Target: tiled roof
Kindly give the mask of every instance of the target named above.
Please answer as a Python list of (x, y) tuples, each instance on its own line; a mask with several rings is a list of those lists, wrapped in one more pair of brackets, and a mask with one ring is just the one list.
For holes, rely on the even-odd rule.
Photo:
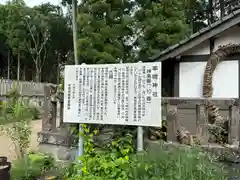
[[(193, 34), (187, 38), (172, 46), (149, 58), (149, 60), (154, 61), (163, 61), (167, 59), (175, 57), (179, 55), (185, 51), (193, 47), (210, 38), (227, 29), (239, 23), (240, 23), (240, 9), (235, 11), (234, 11), (220, 20), (215, 22), (215, 23), (210, 24), (208, 27), (204, 28), (197, 32)], [(193, 46), (189, 46), (190, 41), (191, 42)], [(185, 46), (188, 45), (188, 47)], [(215, 30), (214, 32), (212, 31)]]

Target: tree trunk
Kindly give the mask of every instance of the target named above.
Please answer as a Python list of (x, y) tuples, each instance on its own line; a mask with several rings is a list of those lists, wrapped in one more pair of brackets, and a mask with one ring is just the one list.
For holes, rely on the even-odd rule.
[(26, 78), (26, 65), (24, 65), (23, 72), (23, 79), (25, 82)]
[(57, 84), (60, 84), (60, 53), (57, 53)]
[(41, 82), (42, 78), (41, 70), (40, 69), (39, 78), (39, 82)]
[(41, 68), (39, 62), (40, 61), (38, 56), (37, 55), (35, 64), (36, 72), (35, 81), (38, 82), (40, 82), (41, 74)]
[(20, 52), (18, 53), (17, 62), (17, 80), (20, 80)]
[(34, 81), (36, 80), (36, 72), (35, 67), (32, 67), (31, 74), (31, 78), (30, 79)]
[(36, 82), (40, 82), (40, 76), (41, 72), (39, 68), (36, 68), (36, 73), (35, 80)]
[(7, 75), (7, 79), (10, 79), (10, 50), (8, 48), (8, 64)]
[(36, 67), (36, 73), (35, 80), (36, 82), (40, 82), (41, 80), (41, 68), (37, 66)]

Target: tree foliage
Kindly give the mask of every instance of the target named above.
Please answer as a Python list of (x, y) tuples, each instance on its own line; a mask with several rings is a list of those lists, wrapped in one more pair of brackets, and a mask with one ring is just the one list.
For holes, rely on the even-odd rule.
[[(173, 44), (177, 43), (191, 33), (193, 33), (206, 26), (209, 19), (209, 4), (203, 0), (155, 0), (151, 1), (147, 0), (84, 0), (78, 1), (77, 12), (78, 57), (80, 63), (92, 64), (99, 63), (115, 63), (124, 62), (147, 61), (149, 57)], [(23, 80), (30, 80), (54, 82), (58, 82), (60, 75), (60, 71), (64, 65), (73, 63), (72, 12), (72, 0), (61, 0), (68, 12), (64, 13), (62, 7), (47, 3), (33, 7), (28, 7), (23, 0), (12, 0), (4, 5), (0, 4), (0, 53), (1, 65), (0, 76), (15, 79), (18, 77)]]
[[(92, 0), (87, 1), (81, 1), (78, 7), (78, 25), (79, 29), (78, 34), (78, 44), (79, 58), (81, 62), (90, 63), (113, 63), (121, 61), (125, 62), (144, 61), (148, 60), (148, 57), (164, 49), (173, 44), (177, 43), (188, 35), (206, 26), (205, 22), (208, 18), (207, 11), (208, 6), (206, 2), (202, 0), (192, 0), (188, 1), (184, 0), (164, 0), (160, 1), (156, 0), (152, 1), (144, 0), (128, 1), (130, 0), (106, 0), (102, 1)], [(63, 0), (63, 4), (67, 4), (71, 7), (72, 1)]]
[[(55, 6), (49, 3), (44, 4), (30, 8), (21, 0), (13, 0), (4, 5), (0, 5), (0, 40), (5, 48), (1, 48), (1, 52), (3, 67), (9, 66), (11, 70), (10, 78), (15, 79), (18, 75), (22, 79), (26, 80), (47, 81), (56, 82), (59, 77), (57, 73), (62, 64), (65, 64), (67, 60), (67, 56), (72, 49), (72, 37), (71, 28), (69, 25), (69, 18), (64, 15), (60, 6)], [(6, 77), (6, 68), (2, 69), (1, 76)], [(12, 59), (11, 63), (7, 62), (7, 59)]]
[(137, 27), (138, 35), (136, 45), (140, 47), (140, 51), (139, 56), (146, 58), (146, 56), (150, 56), (164, 49), (173, 44), (177, 43), (186, 36), (189, 31), (184, 9), (183, 10), (184, 2), (177, 0), (171, 0), (153, 1), (137, 0), (138, 5), (139, 9), (135, 14), (137, 22)]
[(134, 4), (126, 0), (120, 1), (113, 0), (109, 1), (87, 0), (81, 2), (79, 9), (78, 19), (79, 35), (78, 41), (79, 57), (81, 62), (94, 63), (114, 63), (118, 62), (122, 60), (125, 61), (129, 56), (129, 52), (131, 51), (131, 47), (128, 44), (128, 39), (132, 34), (132, 28), (133, 19), (129, 16), (133, 5)]

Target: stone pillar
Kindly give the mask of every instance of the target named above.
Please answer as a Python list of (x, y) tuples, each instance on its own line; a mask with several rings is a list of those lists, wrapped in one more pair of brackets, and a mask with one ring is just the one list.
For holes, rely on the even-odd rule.
[(39, 146), (39, 150), (42, 152), (49, 153), (53, 155), (56, 159), (63, 160), (70, 160), (74, 158), (75, 154), (76, 148), (70, 148), (72, 147), (75, 140), (70, 134), (67, 128), (63, 126), (62, 117), (63, 119), (63, 112), (60, 112), (60, 116), (61, 123), (60, 128), (56, 128), (57, 114), (57, 103), (61, 103), (63, 108), (63, 94), (59, 96), (58, 91), (58, 86), (51, 84), (47, 84), (49, 85), (45, 85), (44, 90), (44, 113), (42, 123), (42, 131), (38, 133)]
[(168, 105), (167, 108), (167, 124), (168, 128), (167, 137), (167, 141), (174, 142), (178, 142), (177, 135), (177, 133), (179, 129), (179, 125), (177, 113), (178, 109), (177, 105)]
[(240, 117), (240, 107), (237, 103), (237, 105), (233, 105), (229, 107), (229, 119), (228, 123), (229, 121), (228, 128), (228, 143), (232, 145), (236, 145), (236, 144), (240, 145), (239, 143), (240, 137), (239, 138), (240, 134), (239, 125), (240, 125), (239, 121)]
[(64, 127), (63, 120), (63, 110), (64, 106), (63, 101), (60, 101), (60, 127)]
[(44, 102), (43, 104), (44, 110), (42, 122), (42, 130), (45, 131), (49, 131), (50, 129), (50, 119), (52, 118), (51, 115), (50, 107), (51, 109), (50, 97), (51, 95), (50, 86), (46, 85), (44, 88)]
[(208, 126), (208, 113), (207, 108), (205, 104), (199, 104), (201, 105), (196, 105), (196, 123), (198, 135), (201, 137), (201, 144), (208, 144), (209, 138), (209, 132), (207, 124)]
[(65, 128), (63, 121), (63, 114), (64, 102), (63, 98), (64, 100), (64, 95), (62, 91), (61, 91), (59, 92), (58, 93), (58, 98), (60, 105), (59, 111), (61, 112), (59, 112), (60, 116), (60, 123), (59, 124), (60, 128)]

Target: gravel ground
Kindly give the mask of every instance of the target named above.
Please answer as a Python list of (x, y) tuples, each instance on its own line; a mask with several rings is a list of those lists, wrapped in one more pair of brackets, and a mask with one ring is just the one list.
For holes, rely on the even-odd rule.
[[(8, 159), (8, 161), (11, 161), (16, 159), (16, 154), (14, 148), (14, 146), (12, 142), (8, 137), (4, 136), (0, 136), (0, 144), (1, 142), (0, 149), (0, 156), (6, 156)], [(32, 150), (37, 150), (38, 146), (37, 138), (37, 134), (40, 130), (41, 132), (41, 125), (42, 121), (40, 120), (35, 120), (34, 122), (33, 120), (31, 124), (32, 126), (31, 145), (30, 148)]]

